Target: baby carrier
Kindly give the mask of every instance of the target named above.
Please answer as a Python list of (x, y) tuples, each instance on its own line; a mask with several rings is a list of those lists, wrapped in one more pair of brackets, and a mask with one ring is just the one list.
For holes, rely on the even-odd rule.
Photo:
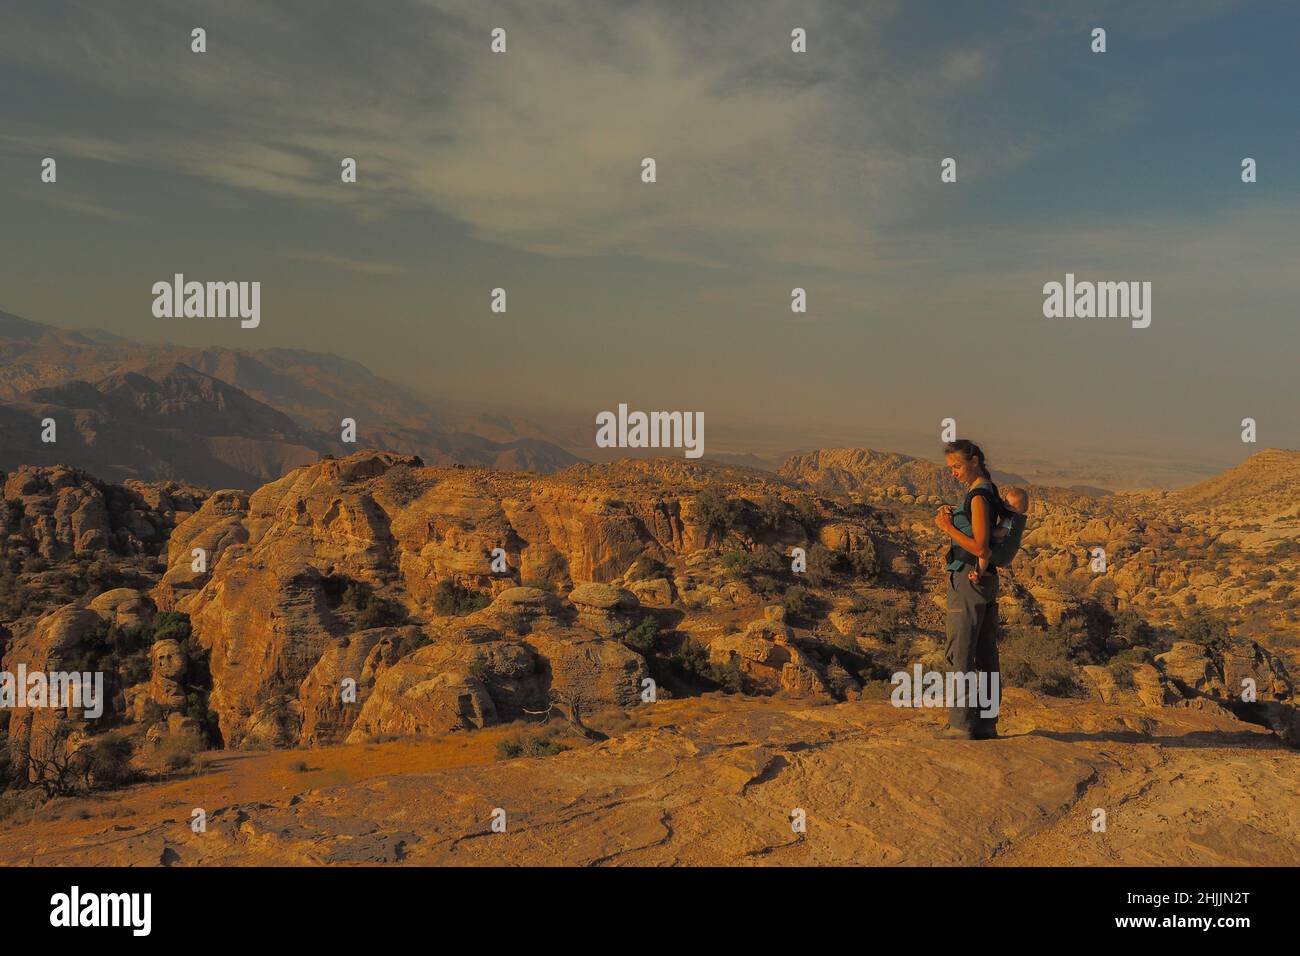
[[(1026, 523), (1026, 516), (1011, 509), (1002, 499), (995, 485), (990, 482), (969, 490), (960, 509), (953, 514), (954, 528), (973, 538), (973, 533), (970, 517), (970, 505), (973, 498), (978, 497), (984, 498), (992, 513), (992, 529), (990, 541), (991, 555), (989, 561), (991, 567), (1008, 567), (1021, 547), (1021, 541)], [(978, 558), (953, 542), (948, 553), (948, 561), (959, 560), (978, 568)]]

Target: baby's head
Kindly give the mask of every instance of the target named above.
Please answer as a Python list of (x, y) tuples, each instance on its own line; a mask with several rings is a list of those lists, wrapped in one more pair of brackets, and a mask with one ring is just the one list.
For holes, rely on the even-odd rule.
[(1019, 487), (1011, 487), (1006, 492), (1004, 496), (1005, 501), (1012, 509), (1018, 513), (1023, 514), (1027, 513), (1029, 502), (1029, 496), (1027, 490)]

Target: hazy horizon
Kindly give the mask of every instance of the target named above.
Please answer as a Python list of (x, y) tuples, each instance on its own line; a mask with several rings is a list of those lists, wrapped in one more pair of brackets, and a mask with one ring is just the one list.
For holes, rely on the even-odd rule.
[[(702, 411), (708, 424), (707, 454), (770, 454), (829, 445), (861, 445), (935, 458), (942, 418), (983, 443), (995, 468), (1105, 474), (1135, 465), (1191, 481), (1267, 447), (1300, 447), (1294, 392), (1297, 327), (1300, 143), (1288, 94), (1297, 76), (1287, 11), (1236, 3), (1079, 4), (1053, 12), (1025, 2), (984, 12), (938, 4), (752, 3), (683, 10), (669, 3), (403, 2), (372, 9), (340, 4), (53, 3), (7, 12), (0, 57), (6, 99), (0, 131), (3, 310), (46, 325), (100, 328), (136, 341), (331, 352), (436, 397), (490, 410), (528, 410), (593, 433), (596, 412), (617, 407)], [(150, 286), (177, 273), (202, 281), (261, 281), (263, 318), (255, 330), (226, 319), (155, 319)], [(1070, 274), (1093, 280), (1152, 282), (1152, 325), (1133, 329), (1126, 319), (1044, 319), (1042, 285)], [(508, 53), (489, 52), (492, 28), (508, 30)], [(807, 289), (808, 314), (790, 313), (792, 288)], [(492, 288), (507, 289), (508, 313), (489, 311)], [(792, 28), (807, 29), (808, 53), (790, 52)], [(1258, 445), (1240, 441), (1244, 417), (1258, 421)], [(1107, 53), (1089, 51), (1092, 28), (1107, 29)], [(357, 183), (340, 182), (342, 158), (357, 159)], [(190, 52), (190, 30), (207, 30), (207, 53)], [(1241, 182), (1242, 158), (1258, 161), (1258, 183)], [(657, 183), (640, 182), (644, 156), (657, 159)], [(58, 159), (57, 183), (40, 181), (45, 156)], [(957, 159), (957, 182), (939, 181), (943, 158)]]

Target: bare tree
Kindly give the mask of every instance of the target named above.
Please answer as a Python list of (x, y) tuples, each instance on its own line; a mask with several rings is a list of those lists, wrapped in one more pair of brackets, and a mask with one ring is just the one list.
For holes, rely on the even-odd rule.
[(29, 767), (29, 778), (43, 789), (47, 798), (72, 795), (81, 787), (89, 787), (89, 763), (84, 742), (76, 747), (69, 748), (68, 740), (73, 728), (67, 721), (60, 719), (51, 727), (47, 725), (40, 733), (33, 729), (28, 748), (27, 762)]
[(578, 692), (552, 689), (549, 694), (549, 702), (546, 710), (536, 711), (525, 710), (524, 712), (533, 715), (549, 715), (552, 710), (559, 710), (573, 729), (584, 738), (594, 740), (604, 739), (605, 735), (586, 726), (582, 720), (582, 713), (588, 709), (586, 699)]

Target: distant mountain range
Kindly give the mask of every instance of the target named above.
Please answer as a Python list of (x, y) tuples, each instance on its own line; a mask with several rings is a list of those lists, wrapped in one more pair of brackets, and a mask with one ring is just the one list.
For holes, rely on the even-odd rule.
[[(377, 376), (358, 363), (329, 354), (279, 348), (254, 351), (216, 347), (197, 348), (136, 343), (100, 330), (59, 330), (0, 311), (0, 471), (24, 464), (72, 464), (111, 479), (184, 480), (207, 486), (252, 489), (326, 453), (345, 454), (362, 445), (420, 455), (429, 464), (463, 464), (549, 474), (580, 460), (530, 423), (504, 416), (464, 416), (449, 412), (432, 399)], [(357, 422), (357, 447), (341, 442), (341, 421), (349, 417)], [(55, 442), (42, 442), (42, 420), (55, 422)]]
[[(896, 493), (926, 498), (933, 496), (949, 501), (960, 501), (965, 491), (942, 463), (891, 452), (884, 452), (861, 448), (832, 448), (797, 454), (787, 459), (777, 471), (780, 476), (829, 492), (847, 492), (894, 489)], [(992, 478), (999, 486), (1028, 485), (1028, 480), (1017, 474), (992, 470)]]

